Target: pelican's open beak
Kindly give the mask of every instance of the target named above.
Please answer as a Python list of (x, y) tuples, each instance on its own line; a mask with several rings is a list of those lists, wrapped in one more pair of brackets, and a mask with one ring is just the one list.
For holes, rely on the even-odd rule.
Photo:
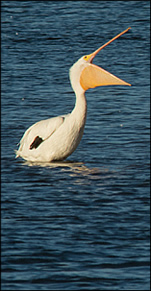
[(129, 26), (129, 28), (125, 30), (113, 38), (105, 44), (92, 53), (84, 57), (86, 61), (88, 61), (87, 65), (83, 70), (80, 77), (80, 83), (82, 87), (85, 91), (89, 89), (90, 88), (94, 88), (98, 86), (117, 85), (126, 85), (130, 86), (132, 85), (122, 80), (110, 73), (106, 71), (100, 67), (96, 66), (97, 65), (92, 64), (92, 62), (94, 58), (100, 50), (101, 50), (113, 41), (125, 33), (131, 28)]

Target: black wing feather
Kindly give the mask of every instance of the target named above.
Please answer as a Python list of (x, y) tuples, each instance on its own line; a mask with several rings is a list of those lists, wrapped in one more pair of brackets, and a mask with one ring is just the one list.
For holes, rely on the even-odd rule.
[(30, 150), (34, 149), (35, 148), (36, 149), (43, 141), (43, 139), (41, 137), (37, 136), (36, 136), (34, 140), (31, 144), (30, 146)]

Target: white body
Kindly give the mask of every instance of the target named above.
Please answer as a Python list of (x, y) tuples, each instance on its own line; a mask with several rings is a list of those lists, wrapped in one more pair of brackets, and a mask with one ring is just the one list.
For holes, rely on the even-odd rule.
[[(85, 63), (81, 57), (81, 66), (80, 66), (75, 63), (70, 70), (70, 75), (71, 83), (76, 95), (76, 102), (75, 106), (73, 110), (70, 114), (56, 117), (45, 120), (38, 122), (27, 129), (20, 142), (20, 147), (16, 153), (18, 158), (19, 155), (26, 160), (31, 161), (49, 162), (55, 160), (62, 160), (71, 155), (78, 145), (82, 137), (86, 120), (87, 107), (85, 95), (85, 92), (80, 85), (79, 81), (81, 68), (85, 66)], [(36, 136), (38, 136), (44, 140), (37, 148), (30, 149), (30, 145), (31, 145)], [(76, 76), (76, 78), (73, 77)]]

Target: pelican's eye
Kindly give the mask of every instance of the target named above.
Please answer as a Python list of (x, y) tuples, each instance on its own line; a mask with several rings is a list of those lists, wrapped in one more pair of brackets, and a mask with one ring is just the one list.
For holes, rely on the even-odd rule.
[(82, 58), (86, 61), (89, 61), (92, 55), (93, 54), (88, 54), (90, 55), (86, 55)]
[(88, 60), (88, 56), (87, 55), (83, 57), (85, 61), (86, 60), (87, 61)]

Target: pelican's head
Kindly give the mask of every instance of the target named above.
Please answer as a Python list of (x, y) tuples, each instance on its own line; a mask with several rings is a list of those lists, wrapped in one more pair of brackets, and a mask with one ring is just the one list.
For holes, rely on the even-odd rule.
[(114, 40), (126, 32), (131, 28), (129, 26), (129, 28), (125, 30), (113, 38), (105, 44), (92, 53), (88, 55), (86, 55), (82, 57), (71, 67), (70, 72), (70, 76), (71, 84), (72, 86), (74, 91), (81, 90), (81, 91), (85, 91), (91, 88), (94, 88), (98, 86), (117, 85), (126, 85), (130, 86), (132, 85), (120, 79), (112, 74), (97, 66), (93, 64), (92, 63), (92, 62), (94, 58), (101, 49), (102, 49)]

